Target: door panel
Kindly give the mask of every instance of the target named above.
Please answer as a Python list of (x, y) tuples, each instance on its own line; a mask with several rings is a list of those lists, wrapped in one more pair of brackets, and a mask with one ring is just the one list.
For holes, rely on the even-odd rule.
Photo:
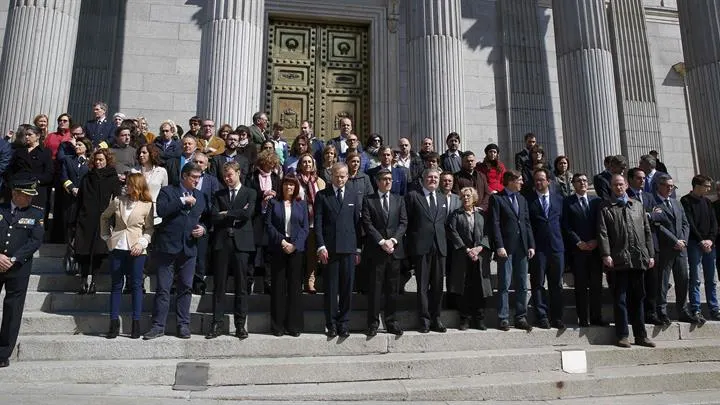
[(363, 140), (369, 127), (368, 56), (368, 40), (367, 27), (329, 25), (271, 20), (270, 25), (267, 75), (266, 106), (271, 122), (280, 122), (285, 128), (285, 137), (291, 140), (298, 134), (301, 122), (306, 119), (312, 122), (316, 135), (326, 139), (336, 136), (339, 131), (339, 119), (346, 117), (352, 119), (354, 130)]

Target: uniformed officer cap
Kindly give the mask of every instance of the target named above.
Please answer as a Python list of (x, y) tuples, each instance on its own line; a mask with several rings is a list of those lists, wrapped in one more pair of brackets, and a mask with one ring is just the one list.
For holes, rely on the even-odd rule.
[(23, 193), (27, 195), (34, 196), (38, 195), (37, 186), (37, 182), (35, 179), (25, 176), (18, 176), (12, 180), (12, 189)]

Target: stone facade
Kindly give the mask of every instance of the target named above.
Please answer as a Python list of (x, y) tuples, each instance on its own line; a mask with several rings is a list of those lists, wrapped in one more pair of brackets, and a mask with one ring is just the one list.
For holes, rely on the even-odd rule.
[[(90, 104), (97, 99), (107, 100), (112, 110), (146, 117), (154, 130), (160, 121), (170, 118), (185, 126), (189, 117), (200, 111), (228, 116), (209, 118), (241, 120), (230, 124), (249, 123), (251, 117), (245, 117), (255, 104), (263, 105), (266, 80), (264, 76), (254, 86), (256, 92), (248, 104), (223, 114), (223, 106), (208, 108), (206, 73), (213, 61), (204, 61), (203, 25), (208, 21), (207, 6), (252, 3), (252, 1), (162, 0), (82, 0), (68, 111), (78, 120), (90, 117)], [(448, 4), (459, 5), (459, 31), (457, 35), (461, 56), (455, 88), (463, 96), (455, 104), (464, 106), (461, 112), (445, 111), (451, 118), (444, 132), (462, 131), (463, 147), (479, 154), (488, 142), (497, 142), (501, 148), (501, 157), (508, 163), (521, 144), (521, 134), (528, 128), (537, 132), (550, 157), (568, 151), (563, 119), (555, 36), (557, 22), (549, 0), (539, 0), (534, 7), (524, 1), (514, 0), (503, 3), (492, 0), (422, 0), (440, 8)], [(382, 133), (394, 144), (399, 136), (411, 136), (417, 146), (427, 130), (419, 128), (413, 114), (425, 107), (416, 104), (428, 99), (414, 95), (421, 88), (410, 77), (427, 78), (415, 63), (411, 65), (413, 36), (408, 32), (410, 13), (407, 0), (314, 0), (264, 0), (264, 21), (271, 17), (335, 23), (343, 21), (369, 25), (372, 72), (371, 83), (371, 131)], [(695, 170), (695, 157), (690, 148), (687, 102), (682, 78), (671, 66), (684, 60), (676, 0), (644, 0), (647, 42), (659, 124), (661, 156), (684, 193)], [(0, 34), (5, 38), (9, 1), (0, 5)], [(3, 122), (1, 130), (5, 131), (19, 124)], [(615, 153), (621, 153), (619, 141), (612, 144)], [(596, 162), (589, 166), (580, 164), (572, 166), (587, 168), (598, 166)], [(63, 111), (44, 111), (53, 117)], [(16, 76), (0, 80), (19, 80)], [(451, 124), (463, 116), (462, 123)], [(243, 44), (238, 44), (238, 52), (243, 51)], [(256, 57), (264, 61), (262, 52)]]

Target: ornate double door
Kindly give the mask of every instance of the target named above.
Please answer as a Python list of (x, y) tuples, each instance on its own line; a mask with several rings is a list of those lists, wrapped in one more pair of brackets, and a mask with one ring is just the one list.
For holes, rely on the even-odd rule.
[(340, 120), (346, 117), (352, 119), (354, 131), (364, 140), (369, 127), (368, 38), (367, 27), (333, 25), (271, 20), (268, 38), (268, 59), (266, 77), (266, 109), (270, 114), (269, 121), (281, 123), (285, 129), (284, 136), (290, 140), (299, 133), (302, 120), (310, 121), (317, 136), (328, 139), (338, 134)]

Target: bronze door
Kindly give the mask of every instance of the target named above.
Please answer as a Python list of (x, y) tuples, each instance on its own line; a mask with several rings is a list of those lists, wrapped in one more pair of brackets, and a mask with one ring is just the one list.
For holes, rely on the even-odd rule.
[(285, 128), (284, 136), (290, 141), (299, 133), (302, 121), (307, 120), (311, 122), (316, 135), (324, 139), (332, 138), (339, 133), (339, 120), (348, 116), (352, 121), (354, 130), (363, 140), (369, 127), (368, 38), (367, 27), (331, 25), (271, 20), (268, 41), (268, 55), (266, 95), (266, 109), (269, 113), (270, 122), (280, 122)]

